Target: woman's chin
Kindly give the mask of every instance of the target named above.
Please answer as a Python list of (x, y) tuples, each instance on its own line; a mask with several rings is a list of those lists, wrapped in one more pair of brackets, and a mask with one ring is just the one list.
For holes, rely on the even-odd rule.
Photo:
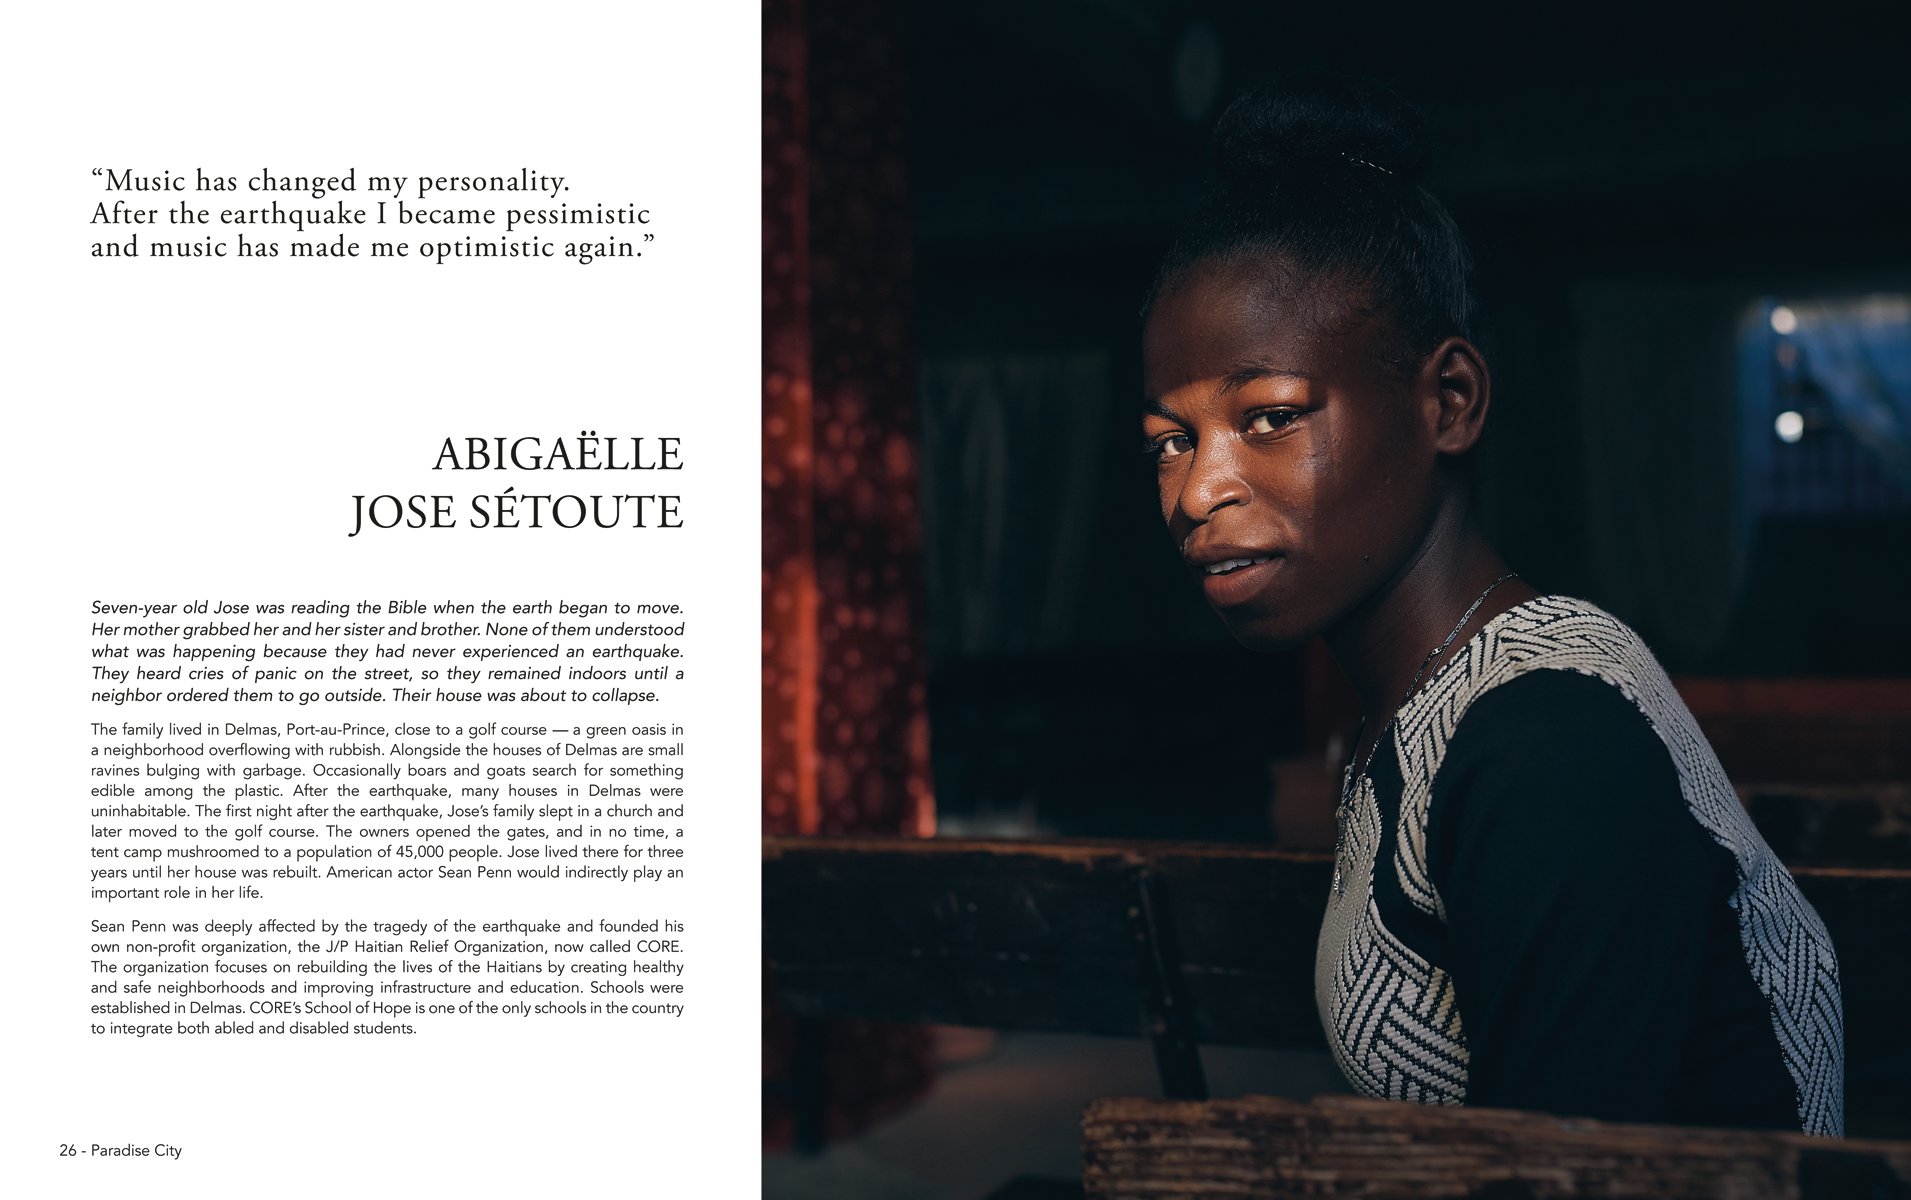
[(1318, 629), (1299, 627), (1298, 623), (1277, 615), (1258, 615), (1250, 617), (1223, 613), (1221, 617), (1238, 643), (1250, 650), (1263, 653), (1279, 653), (1297, 650), (1318, 634)]

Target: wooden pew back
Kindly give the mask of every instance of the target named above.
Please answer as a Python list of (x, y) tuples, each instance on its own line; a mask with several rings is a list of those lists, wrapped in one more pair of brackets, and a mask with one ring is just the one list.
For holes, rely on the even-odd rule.
[(1192, 1196), (1382, 1196), (1403, 1200), (1559, 1200), (1583, 1197), (1635, 1197), (1656, 1200), (1830, 1200), (1834, 1197), (1911, 1197), (1911, 1142), (1832, 1141), (1793, 1133), (1759, 1133), (1570, 1120), (1503, 1110), (1441, 1107), (1343, 1097), (1319, 1097), (1310, 1104), (1251, 1095), (1233, 1100), (1197, 1102), (1111, 1097), (1090, 1102), (1083, 1116), (1084, 1188), (1087, 1196), (1118, 1200), (1179, 1200)]
[[(1165, 1096), (1200, 1100), (1206, 1093), (1197, 1047), (1202, 1043), (1283, 1048), (1325, 1048), (1313, 997), (1313, 953), (1332, 868), (1327, 856), (1244, 847), (1136, 842), (1063, 842), (863, 838), (766, 838), (764, 853), (765, 950), (780, 1001), (798, 1016), (852, 1016), (901, 1021), (1143, 1037), (1153, 1041)], [(1854, 1133), (1911, 1133), (1911, 1033), (1901, 1016), (1911, 985), (1911, 870), (1799, 868), (1793, 873), (1829, 927), (1840, 956), (1847, 1028), (1848, 1128)]]

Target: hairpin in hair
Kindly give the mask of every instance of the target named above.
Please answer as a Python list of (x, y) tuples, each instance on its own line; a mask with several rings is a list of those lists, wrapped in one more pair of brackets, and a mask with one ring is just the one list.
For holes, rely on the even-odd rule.
[(1380, 166), (1365, 159), (1348, 154), (1341, 155), (1346, 161), (1368, 167), (1372, 169), (1391, 176), (1395, 173), (1387, 168)]

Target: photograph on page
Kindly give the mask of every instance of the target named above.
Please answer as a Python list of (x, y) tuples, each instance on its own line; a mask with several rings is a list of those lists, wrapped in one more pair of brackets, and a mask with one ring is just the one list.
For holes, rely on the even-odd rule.
[(1460, 14), (1407, 5), (1345, 13), (1250, 4), (1089, 3), (880, 6), (768, 0), (763, 27), (762, 805), (764, 1196), (941, 1198), (1330, 1193), (1751, 1194), (1911, 1179), (1911, 1048), (1894, 1013), (1911, 968), (1911, 637), (1911, 223), (1904, 206), (1911, 114), (1893, 65), (1911, 39), (1901, 14), (1816, 20), (1777, 10)]

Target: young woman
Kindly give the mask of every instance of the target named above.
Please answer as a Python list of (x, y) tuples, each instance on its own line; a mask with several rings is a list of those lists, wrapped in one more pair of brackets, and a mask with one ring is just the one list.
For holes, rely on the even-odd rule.
[[(1630, 628), (1588, 601), (1537, 592), (1490, 547), (1469, 508), (1463, 465), (1489, 414), (1489, 368), (1475, 345), (1470, 256), (1444, 207), (1413, 181), (1427, 158), (1419, 115), (1372, 84), (1328, 80), (1246, 95), (1224, 115), (1214, 143), (1221, 179), (1165, 260), (1147, 306), (1144, 335), (1146, 449), (1157, 461), (1162, 517), (1209, 601), (1243, 644), (1273, 650), (1321, 635), (1354, 684), (1367, 717), (1340, 798), (1341, 839), (1316, 961), (1317, 1003), (1336, 1060), (1357, 1091), (1397, 1099), (1535, 1109), (1610, 1119), (1842, 1132), (1842, 1020), (1836, 960), (1825, 928), (1749, 820), (1711, 749), (1653, 655)], [(1610, 419), (1653, 425), (1616, 396)]]

